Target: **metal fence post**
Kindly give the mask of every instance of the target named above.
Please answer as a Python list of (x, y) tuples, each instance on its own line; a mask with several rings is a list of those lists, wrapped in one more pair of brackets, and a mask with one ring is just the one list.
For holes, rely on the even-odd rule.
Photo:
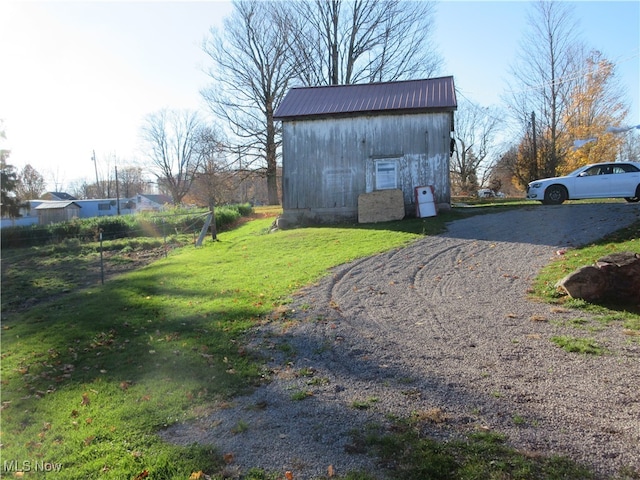
[(104, 271), (103, 252), (103, 242), (102, 244), (103, 239), (103, 235), (102, 228), (99, 233), (100, 247), (100, 255), (101, 275), (101, 284), (104, 285)]

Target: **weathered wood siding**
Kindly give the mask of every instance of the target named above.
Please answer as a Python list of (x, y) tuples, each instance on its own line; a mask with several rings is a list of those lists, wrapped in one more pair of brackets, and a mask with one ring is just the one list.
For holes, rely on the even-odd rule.
[(53, 223), (57, 223), (69, 221), (80, 216), (80, 207), (76, 204), (72, 204), (62, 208), (57, 208), (37, 210), (38, 217), (40, 225), (48, 225)]
[(285, 217), (299, 220), (303, 217), (315, 221), (327, 222), (357, 218), (358, 194), (375, 191), (375, 161), (380, 160), (395, 160), (398, 166), (398, 187), (403, 191), (407, 214), (414, 211), (414, 190), (416, 186), (434, 185), (437, 204), (450, 204), (449, 162), (450, 134), (453, 112), (433, 113), (352, 117), (283, 122), (283, 208)]

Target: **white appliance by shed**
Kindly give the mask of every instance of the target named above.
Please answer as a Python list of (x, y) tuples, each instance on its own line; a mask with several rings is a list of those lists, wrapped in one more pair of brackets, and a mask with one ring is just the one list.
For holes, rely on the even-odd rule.
[(434, 187), (430, 185), (428, 186), (415, 187), (416, 209), (416, 216), (420, 218), (427, 217), (436, 216), (437, 214), (435, 203)]

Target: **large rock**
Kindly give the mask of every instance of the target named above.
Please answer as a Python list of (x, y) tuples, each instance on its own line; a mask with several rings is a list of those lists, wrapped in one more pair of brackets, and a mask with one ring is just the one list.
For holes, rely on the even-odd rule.
[(594, 266), (583, 266), (559, 281), (556, 286), (559, 290), (573, 298), (579, 298), (587, 301), (610, 300), (629, 302), (640, 302), (640, 255), (632, 252), (620, 252), (603, 257), (596, 261)]

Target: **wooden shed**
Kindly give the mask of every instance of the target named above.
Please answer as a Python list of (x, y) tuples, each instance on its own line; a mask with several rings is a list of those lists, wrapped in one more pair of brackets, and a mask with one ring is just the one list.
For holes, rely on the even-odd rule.
[(433, 185), (435, 203), (439, 208), (450, 207), (450, 160), (454, 115), (457, 105), (453, 76), (429, 79), (352, 85), (294, 88), (289, 91), (275, 112), (274, 119), (282, 121), (283, 133), (283, 194), (283, 223), (292, 224), (315, 223), (333, 223), (356, 220), (358, 216), (358, 199), (363, 194), (384, 190), (400, 190), (404, 203), (404, 215), (415, 214), (415, 188)]
[(65, 222), (80, 216), (80, 205), (73, 201), (43, 201), (35, 207), (38, 217), (40, 225), (47, 225), (53, 223)]

